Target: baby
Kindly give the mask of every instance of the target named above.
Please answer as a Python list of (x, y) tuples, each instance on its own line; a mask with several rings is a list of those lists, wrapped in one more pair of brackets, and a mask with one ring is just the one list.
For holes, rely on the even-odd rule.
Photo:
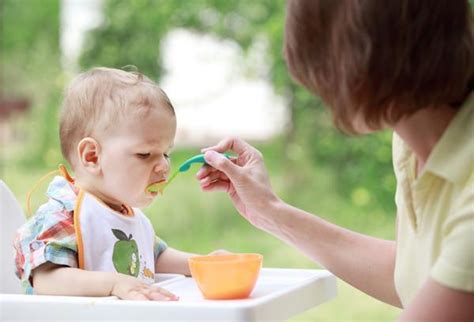
[(166, 180), (170, 170), (169, 151), (173, 145), (176, 129), (176, 119), (173, 107), (165, 93), (148, 78), (138, 73), (106, 68), (95, 68), (74, 78), (66, 91), (60, 119), (60, 138), (62, 153), (71, 166), (75, 174), (73, 179), (64, 168), (60, 167), (61, 176), (56, 176), (50, 184), (47, 191), (49, 201), (41, 206), (33, 217), (19, 229), (14, 242), (17, 272), (26, 293), (57, 295), (96, 296), (115, 295), (122, 299), (167, 300), (177, 300), (176, 296), (159, 287), (153, 286), (155, 272), (189, 274), (187, 259), (194, 255), (173, 249), (156, 236), (151, 223), (138, 207), (144, 207), (150, 204), (157, 195), (145, 189), (151, 184)]

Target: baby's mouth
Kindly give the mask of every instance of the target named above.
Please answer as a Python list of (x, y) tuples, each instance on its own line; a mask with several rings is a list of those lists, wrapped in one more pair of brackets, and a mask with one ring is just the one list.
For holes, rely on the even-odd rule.
[(162, 180), (153, 183), (147, 186), (146, 191), (151, 194), (155, 196), (156, 195), (159, 193), (161, 194), (163, 193), (163, 189), (167, 182), (167, 180)]

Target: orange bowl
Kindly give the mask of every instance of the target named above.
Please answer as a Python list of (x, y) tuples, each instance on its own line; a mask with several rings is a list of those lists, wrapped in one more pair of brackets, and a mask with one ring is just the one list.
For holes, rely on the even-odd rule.
[(188, 262), (191, 274), (205, 298), (210, 299), (239, 299), (248, 297), (252, 291), (256, 283), (262, 264), (263, 256), (259, 254), (230, 254), (228, 255), (217, 255), (199, 256), (191, 257)]

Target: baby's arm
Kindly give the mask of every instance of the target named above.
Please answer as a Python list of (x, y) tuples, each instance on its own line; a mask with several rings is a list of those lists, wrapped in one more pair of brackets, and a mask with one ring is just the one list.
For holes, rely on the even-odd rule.
[(160, 273), (170, 273), (181, 274), (189, 276), (190, 272), (188, 265), (188, 259), (193, 256), (196, 256), (196, 254), (189, 253), (180, 251), (170, 247), (168, 247), (159, 255), (155, 265), (155, 272)]
[(45, 263), (34, 270), (33, 275), (33, 285), (37, 294), (49, 295), (88, 296), (105, 296), (114, 295), (122, 299), (131, 300), (177, 300), (178, 298), (169, 292), (159, 287), (146, 284), (134, 277), (118, 273), (90, 271), (80, 269), (61, 266), (49, 263)]
[[(193, 256), (197, 256), (199, 255), (180, 251), (170, 247), (167, 247), (166, 250), (161, 253), (156, 262), (155, 269), (156, 273), (171, 273), (182, 274), (187, 276), (191, 276), (188, 264), (188, 259)], [(223, 255), (230, 254), (230, 252), (223, 250), (216, 250), (207, 255)]]

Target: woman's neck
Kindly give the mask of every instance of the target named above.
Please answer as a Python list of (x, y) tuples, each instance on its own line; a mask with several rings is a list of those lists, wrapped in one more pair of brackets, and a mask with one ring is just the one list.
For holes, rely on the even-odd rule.
[(417, 164), (417, 173), (420, 173), (424, 166), (433, 149), (458, 111), (458, 109), (447, 106), (442, 106), (440, 107), (423, 109), (410, 116), (399, 121), (393, 128), (394, 130), (411, 149), (416, 156)]

